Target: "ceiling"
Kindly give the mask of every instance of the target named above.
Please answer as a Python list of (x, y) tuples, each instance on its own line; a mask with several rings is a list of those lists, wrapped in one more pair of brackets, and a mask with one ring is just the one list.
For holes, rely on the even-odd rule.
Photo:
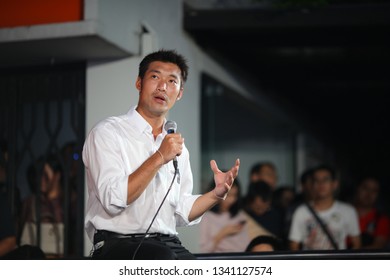
[(390, 4), (381, 1), (369, 4), (359, 1), (361, 3), (325, 5), (319, 7), (279, 8), (266, 7), (254, 8), (221, 8), (207, 9), (185, 6), (184, 28), (203, 50), (222, 62), (232, 64), (241, 69), (248, 76), (259, 82), (262, 92), (279, 104), (303, 123), (305, 128), (334, 148), (337, 153), (347, 161), (355, 172), (370, 172), (377, 173), (381, 176), (388, 176), (390, 149), (389, 121), (390, 117), (390, 32)]

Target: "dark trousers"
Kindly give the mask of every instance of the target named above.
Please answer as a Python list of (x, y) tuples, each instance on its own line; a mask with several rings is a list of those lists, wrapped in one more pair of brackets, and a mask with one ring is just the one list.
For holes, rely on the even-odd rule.
[[(92, 259), (100, 259), (129, 260), (133, 259), (140, 260), (153, 260), (196, 259), (196, 257), (187, 250), (176, 236), (160, 235), (151, 234), (151, 236), (143, 239), (141, 235), (131, 236), (127, 236), (105, 231), (98, 231), (94, 237), (94, 250), (92, 254)], [(136, 250), (142, 240), (142, 243), (136, 253)]]

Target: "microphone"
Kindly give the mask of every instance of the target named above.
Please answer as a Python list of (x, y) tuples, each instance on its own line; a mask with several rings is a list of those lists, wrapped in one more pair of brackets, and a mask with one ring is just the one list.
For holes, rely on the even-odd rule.
[[(164, 129), (167, 131), (168, 134), (175, 133), (177, 128), (177, 125), (175, 121), (169, 120), (165, 123)], [(178, 167), (177, 158), (175, 155), (175, 158), (173, 160), (173, 164), (176, 171), (178, 170)]]

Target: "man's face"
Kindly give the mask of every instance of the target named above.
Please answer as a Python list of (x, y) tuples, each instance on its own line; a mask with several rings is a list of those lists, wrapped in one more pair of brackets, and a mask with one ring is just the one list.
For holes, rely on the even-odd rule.
[(183, 93), (180, 68), (176, 64), (157, 61), (151, 63), (143, 78), (137, 77), (136, 86), (140, 95), (137, 110), (143, 116), (151, 118), (164, 116), (173, 106), (178, 99), (180, 99)]
[(376, 180), (372, 179), (366, 179), (358, 186), (358, 190), (357, 194), (358, 202), (363, 206), (370, 207), (374, 206), (378, 197), (379, 191), (379, 184)]
[(252, 212), (259, 216), (263, 215), (263, 214), (269, 210), (271, 203), (270, 201), (264, 201), (260, 196), (256, 196), (250, 205)]
[(277, 175), (275, 169), (267, 165), (264, 165), (260, 170), (258, 173), (252, 175), (251, 180), (252, 182), (263, 181), (270, 185), (272, 189), (275, 189), (277, 184)]
[(335, 190), (336, 190), (337, 186), (337, 181), (333, 179), (330, 173), (326, 170), (317, 170), (313, 175), (313, 194), (316, 199), (320, 199), (332, 197)]

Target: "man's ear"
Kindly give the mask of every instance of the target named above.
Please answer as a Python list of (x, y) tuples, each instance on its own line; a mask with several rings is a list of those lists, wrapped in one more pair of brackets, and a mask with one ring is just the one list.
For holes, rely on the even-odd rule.
[(142, 80), (139, 76), (136, 81), (135, 85), (138, 91), (141, 91), (142, 87)]
[(177, 100), (180, 100), (182, 98), (184, 89), (182, 88), (181, 88), (177, 97)]

